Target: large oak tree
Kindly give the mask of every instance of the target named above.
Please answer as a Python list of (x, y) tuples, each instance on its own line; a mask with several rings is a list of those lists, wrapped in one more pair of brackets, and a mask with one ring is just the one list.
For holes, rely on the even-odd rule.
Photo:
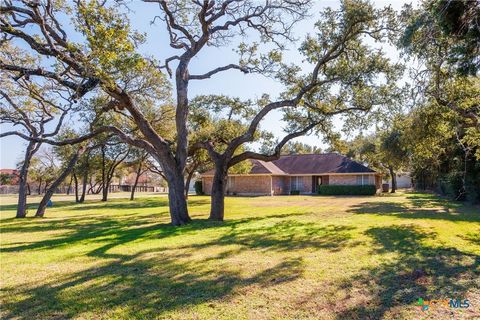
[[(393, 12), (388, 8), (375, 10), (369, 3), (361, 1), (344, 1), (339, 10), (325, 9), (315, 27), (315, 34), (307, 37), (300, 47), (300, 51), (308, 64), (306, 71), (295, 65), (291, 66), (280, 63), (281, 67), (276, 71), (275, 76), (285, 86), (285, 90), (277, 101), (266, 97), (253, 103), (219, 97), (213, 97), (203, 103), (212, 107), (225, 106), (241, 117), (231, 118), (232, 112), (225, 112), (225, 126), (240, 126), (239, 130), (233, 130), (233, 136), (227, 138), (213, 134), (207, 136), (196, 144), (208, 150), (215, 167), (211, 193), (212, 199), (210, 220), (224, 220), (224, 199), (228, 169), (248, 159), (255, 159), (270, 161), (278, 158), (284, 145), (292, 139), (308, 133), (313, 130), (327, 132), (331, 132), (331, 118), (336, 115), (349, 113), (353, 116), (359, 116), (375, 107), (388, 104), (392, 92), (395, 92), (395, 82), (401, 70), (397, 65), (391, 64), (382, 51), (369, 44), (367, 39), (372, 42), (385, 42), (390, 34), (394, 20)], [(262, 120), (275, 110), (282, 110), (287, 127), (284, 135), (268, 155), (245, 149), (249, 143), (256, 141)], [(212, 112), (223, 114), (214, 108)], [(245, 115), (246, 110), (252, 110)]]
[[(114, 4), (96, 1), (75, 1), (70, 4), (47, 0), (43, 2), (22, 1), (18, 2), (6, 1), (0, 5), (0, 27), (4, 40), (17, 46), (26, 44), (38, 56), (55, 63), (43, 63), (32, 67), (13, 61), (0, 60), (0, 69), (16, 73), (18, 77), (36, 77), (52, 79), (75, 92), (71, 99), (78, 99), (99, 87), (111, 98), (109, 110), (125, 110), (134, 122), (141, 134), (133, 136), (111, 126), (104, 126), (87, 135), (68, 142), (78, 142), (89, 138), (100, 132), (113, 131), (124, 141), (149, 152), (160, 164), (169, 184), (169, 204), (172, 223), (179, 226), (190, 221), (184, 194), (184, 174), (188, 153), (188, 133), (187, 129), (189, 81), (207, 79), (217, 73), (231, 69), (252, 72), (264, 67), (254, 59), (246, 59), (243, 63), (220, 66), (204, 74), (191, 74), (189, 67), (190, 61), (206, 46), (222, 46), (236, 35), (243, 35), (248, 28), (258, 31), (263, 40), (278, 42), (279, 38), (290, 40), (291, 25), (305, 15), (309, 1), (266, 1), (261, 4), (254, 1), (225, 1), (218, 3), (211, 1), (146, 1), (157, 3), (170, 36), (169, 45), (180, 52), (166, 60), (165, 66), (169, 71), (172, 62), (177, 62), (175, 73), (176, 93), (176, 140), (172, 142), (158, 133), (139, 108), (133, 94), (126, 85), (125, 74), (134, 70), (142, 74), (149, 73), (161, 80), (163, 76), (151, 68), (156, 63), (139, 55), (135, 49), (138, 42), (142, 41), (142, 37), (130, 29), (127, 17), (119, 12)], [(64, 27), (61, 19), (70, 13), (75, 19), (75, 33)], [(83, 41), (77, 42), (71, 40), (80, 37)], [(165, 84), (160, 80), (156, 87)]]

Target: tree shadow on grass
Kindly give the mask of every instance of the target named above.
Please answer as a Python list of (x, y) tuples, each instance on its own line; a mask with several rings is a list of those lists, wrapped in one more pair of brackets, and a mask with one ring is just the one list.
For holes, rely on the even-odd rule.
[[(104, 209), (124, 209), (147, 208), (155, 208), (157, 207), (168, 208), (168, 198), (164, 196), (157, 197), (140, 198), (133, 201), (125, 198), (114, 198), (104, 202), (100, 200), (88, 200), (82, 203), (77, 203), (71, 200), (69, 201), (53, 201), (53, 209), (67, 209), (76, 211), (80, 211)], [(188, 205), (191, 207), (206, 205), (211, 202), (207, 199), (190, 199)], [(17, 208), (17, 204), (10, 204), (6, 205), (0, 205), (0, 211), (15, 211)], [(34, 213), (38, 206), (39, 201), (30, 203), (27, 206), (30, 216)], [(47, 211), (47, 217), (48, 215), (48, 209)]]
[[(115, 317), (107, 311), (122, 313), (121, 318), (152, 318), (161, 316), (167, 312), (183, 310), (188, 307), (231, 297), (239, 290), (250, 285), (266, 287), (296, 280), (303, 275), (304, 266), (301, 256), (295, 255), (295, 251), (310, 247), (334, 250), (349, 244), (354, 246), (349, 233), (355, 227), (330, 225), (323, 227), (310, 223), (303, 223), (290, 219), (288, 214), (232, 220), (222, 223), (198, 220), (186, 226), (176, 227), (160, 224), (151, 224), (147, 216), (142, 221), (120, 222), (109, 219), (79, 229), (58, 238), (7, 248), (6, 252), (41, 249), (50, 250), (63, 245), (75, 245), (83, 241), (100, 242), (99, 246), (89, 252), (88, 256), (97, 258), (96, 266), (60, 277), (50, 282), (3, 289), (5, 300), (3, 304), (3, 317), (24, 319), (41, 318), (70, 318), (89, 313), (92, 318), (101, 315)], [(204, 243), (173, 247), (159, 247), (129, 254), (113, 249), (136, 240), (160, 239), (180, 235), (187, 235), (204, 229), (215, 229), (214, 238)], [(251, 250), (292, 252), (271, 267), (246, 273), (230, 265), (226, 258)], [(203, 249), (211, 255), (190, 257)], [(260, 222), (265, 219), (270, 219), (265, 225)], [(211, 246), (215, 246), (216, 250), (210, 251)], [(232, 244), (237, 248), (232, 250)]]
[(327, 249), (331, 251), (337, 251), (348, 246), (355, 246), (361, 243), (353, 240), (350, 232), (356, 227), (336, 225), (320, 226), (314, 223), (305, 223), (294, 220), (283, 220), (264, 227), (246, 227), (238, 228), (240, 224), (232, 224), (227, 226), (230, 230), (220, 237), (210, 242), (192, 245), (192, 247), (199, 248), (203, 248), (216, 245), (224, 245), (237, 244), (244, 248), (271, 251), (283, 251), (298, 250), (307, 248), (318, 249)]
[[(36, 223), (33, 219), (29, 225), (14, 223), (0, 226), (0, 231), (4, 233), (13, 232), (23, 233), (28, 232), (64, 231), (46, 240), (38, 241), (27, 240), (22, 243), (10, 243), (2, 246), (2, 252), (19, 252), (27, 250), (50, 250), (79, 243), (86, 243), (104, 241), (112, 247), (118, 245), (137, 240), (159, 239), (192, 233), (214, 228), (223, 232), (220, 238), (204, 244), (198, 244), (199, 248), (217, 244), (240, 244), (251, 248), (288, 249), (312, 246), (312, 247), (338, 249), (349, 241), (351, 235), (347, 233), (354, 227), (342, 226), (335, 226), (319, 227), (312, 223), (303, 223), (287, 218), (298, 216), (300, 213), (279, 214), (230, 220), (223, 222), (219, 222), (197, 219), (184, 226), (174, 227), (167, 223), (158, 223), (158, 214), (142, 215), (132, 214), (109, 217), (109, 216), (86, 219), (82, 216), (75, 218), (49, 220)], [(277, 220), (281, 220), (276, 223), (258, 227), (248, 227), (250, 222), (256, 223), (266, 220)]]
[(480, 207), (451, 201), (439, 198), (434, 195), (421, 194), (407, 196), (408, 203), (384, 202), (364, 202), (353, 206), (347, 211), (358, 214), (366, 214), (387, 215), (404, 219), (438, 219), (452, 221), (461, 221), (480, 222)]
[[(365, 233), (375, 242), (375, 248), (371, 254), (396, 253), (396, 258), (388, 260), (378, 267), (365, 269), (340, 285), (343, 290), (354, 290), (354, 288), (361, 288), (365, 290), (368, 303), (360, 304), (350, 301), (342, 301), (347, 306), (337, 314), (337, 319), (381, 319), (388, 313), (390, 318), (404, 318), (406, 315), (396, 314), (393, 308), (401, 306), (401, 310), (405, 311), (405, 307), (412, 306), (420, 297), (426, 300), (437, 299), (464, 298), (466, 293), (480, 286), (480, 256), (462, 252), (455, 248), (425, 245), (425, 239), (435, 239), (435, 233), (427, 232), (411, 225), (402, 225), (398, 226), (378, 227), (368, 229)], [(429, 313), (440, 318), (450, 318), (450, 311), (439, 308)], [(466, 312), (476, 312), (471, 309)]]
[[(173, 310), (184, 310), (190, 306), (226, 298), (238, 289), (254, 284), (265, 286), (276, 285), (279, 281), (284, 282), (293, 281), (302, 274), (303, 264), (301, 258), (288, 258), (271, 267), (248, 276), (244, 275), (237, 271), (218, 265), (218, 271), (201, 261), (187, 260), (181, 255), (164, 253), (160, 255), (153, 251), (145, 251), (134, 255), (115, 255), (115, 260), (98, 267), (94, 267), (71, 274), (62, 279), (57, 279), (53, 282), (25, 288), (6, 288), (4, 293), (10, 296), (17, 294), (24, 299), (13, 299), (3, 303), (3, 317), (20, 319), (73, 318), (85, 313), (94, 318), (105, 317), (114, 317), (144, 319), (151, 319)], [(115, 310), (120, 313), (115, 316)]]
[(464, 202), (457, 201), (444, 197), (434, 194), (417, 193), (411, 192), (412, 193), (407, 193), (406, 197), (409, 201), (414, 207), (442, 207), (447, 212), (452, 209), (462, 211), (466, 209), (468, 210), (469, 206), (466, 206)]
[[(133, 202), (126, 199), (122, 199), (110, 202), (102, 202), (98, 200), (91, 200), (81, 204), (78, 204), (71, 201), (63, 201), (55, 203), (55, 210), (67, 209), (70, 211), (63, 217), (49, 217), (48, 212), (46, 217), (42, 218), (36, 218), (32, 216), (22, 219), (11, 218), (1, 219), (0, 232), (4, 233), (11, 232), (33, 232), (46, 231), (54, 229), (76, 229), (84, 225), (88, 228), (93, 222), (101, 221), (106, 227), (120, 226), (121, 224), (134, 225), (139, 221), (144, 220), (144, 215), (139, 216), (138, 213), (130, 213), (122, 214), (121, 210), (149, 208), (158, 208), (158, 212), (148, 217), (163, 218), (168, 219), (168, 200), (165, 197), (149, 198), (138, 200)], [(108, 214), (103, 217), (99, 217), (98, 213), (91, 214), (81, 213), (72, 216), (71, 211), (94, 211), (99, 209), (104, 210), (108, 210), (115, 213), (112, 217)], [(196, 199), (189, 202), (189, 207), (201, 206), (210, 202), (204, 199)], [(29, 204), (30, 208), (36, 209), (37, 204)], [(125, 223), (119, 221), (126, 218), (131, 219)], [(4, 206), (0, 206), (0, 210), (8, 210)], [(13, 205), (13, 209), (16, 209), (16, 205)]]
[(469, 233), (459, 237), (462, 238), (462, 239), (471, 243), (479, 246), (480, 248), (480, 225), (477, 233)]
[[(55, 208), (63, 208), (63, 209), (75, 206), (79, 206), (87, 204), (91, 202), (99, 202), (99, 200), (86, 200), (85, 202), (81, 203), (77, 203), (73, 200), (64, 200), (58, 201), (54, 199), (53, 198), (53, 203)], [(33, 201), (28, 201), (27, 206), (27, 210), (29, 214), (27, 214), (27, 217), (32, 216), (35, 212), (41, 200), (41, 197), (38, 198)], [(17, 207), (16, 203), (12, 204), (0, 204), (0, 211), (16, 211)]]
[[(80, 206), (73, 207), (72, 209), (76, 211), (96, 210), (101, 209), (113, 209), (111, 210), (120, 209), (149, 208), (155, 208), (159, 207), (168, 208), (168, 197), (152, 197), (150, 198), (145, 198), (139, 199), (142, 201), (130, 201), (127, 199), (116, 199), (112, 202), (102, 202), (98, 200), (90, 201), (84, 205)], [(206, 205), (210, 203), (210, 201), (206, 199), (190, 199), (188, 203), (188, 207), (194, 207), (199, 206)]]

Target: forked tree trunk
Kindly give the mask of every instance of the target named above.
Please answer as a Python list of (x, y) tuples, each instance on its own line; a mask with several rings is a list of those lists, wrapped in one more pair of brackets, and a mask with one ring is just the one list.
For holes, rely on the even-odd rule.
[(140, 162), (136, 172), (136, 176), (135, 179), (134, 184), (131, 191), (130, 200), (134, 200), (134, 197), (136, 189), (139, 179), (139, 178), (141, 174), (142, 167), (142, 163)]
[(43, 217), (48, 203), (56, 189), (70, 173), (75, 165), (79, 157), (81, 150), (75, 153), (73, 157), (71, 158), (63, 172), (60, 175), (50, 186), (46, 191), (44, 196), (41, 201), (35, 215), (37, 217)]
[(24, 161), (20, 170), (19, 177), (19, 187), (18, 202), (17, 207), (16, 218), (22, 218), (26, 217), (27, 209), (27, 184), (28, 172), (31, 160), (33, 156), (40, 146), (41, 145), (34, 142), (29, 142), (26, 151)]
[(216, 221), (224, 221), (224, 211), (225, 205), (224, 205), (226, 185), (227, 185), (227, 174), (228, 170), (227, 165), (219, 161), (216, 165), (215, 172), (212, 183), (211, 198), (211, 209), (209, 219)]
[(395, 193), (397, 188), (396, 176), (394, 171), (393, 169), (390, 165), (389, 170), (391, 178), (391, 185), (392, 183), (391, 189), (391, 193)]
[(103, 149), (102, 150), (102, 201), (107, 201), (108, 199), (108, 195), (110, 186), (113, 179), (116, 168), (125, 160), (130, 153), (130, 149), (122, 156), (120, 158), (116, 157), (113, 162), (108, 168), (109, 169), (106, 168), (105, 153)]

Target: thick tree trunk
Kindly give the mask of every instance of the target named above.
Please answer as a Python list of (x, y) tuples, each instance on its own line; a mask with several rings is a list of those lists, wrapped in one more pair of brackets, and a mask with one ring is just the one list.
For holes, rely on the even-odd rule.
[(211, 209), (209, 219), (217, 221), (224, 221), (224, 207), (225, 193), (227, 182), (227, 174), (228, 170), (227, 165), (219, 161), (215, 166), (215, 172), (212, 183), (211, 198)]
[(192, 57), (189, 57), (179, 63), (176, 70), (176, 78), (177, 108), (175, 118), (177, 138), (176, 141), (177, 142), (176, 151), (174, 159), (168, 159), (168, 161), (161, 161), (167, 180), (169, 191), (168, 189), (169, 206), (172, 225), (181, 225), (189, 223), (191, 220), (188, 213), (187, 201), (184, 194), (185, 185), (184, 176), (184, 171), (186, 164), (188, 149), (188, 138), (187, 119), (189, 110), (188, 93), (188, 60)]
[(183, 173), (178, 168), (175, 170), (165, 170), (165, 174), (167, 179), (168, 187), (169, 211), (170, 209), (171, 223), (177, 226), (186, 224), (190, 222), (191, 220), (188, 213), (188, 209), (187, 202), (184, 195), (184, 182)]
[(38, 149), (40, 145), (34, 142), (29, 142), (26, 151), (24, 161), (20, 170), (19, 177), (19, 191), (16, 218), (22, 218), (26, 217), (27, 209), (27, 184), (28, 172), (31, 160), (33, 156)]
[(135, 179), (134, 184), (131, 191), (130, 200), (134, 200), (135, 191), (141, 174), (142, 167), (142, 163), (140, 162), (136, 172), (136, 175)]
[(390, 174), (391, 178), (391, 185), (392, 183), (391, 189), (391, 193), (395, 193), (397, 188), (396, 177), (395, 173), (393, 169), (393, 167), (389, 167)]
[(48, 203), (56, 189), (70, 173), (75, 165), (80, 155), (80, 151), (78, 151), (69, 161), (65, 169), (60, 175), (50, 186), (46, 191), (44, 196), (41, 201), (35, 215), (37, 217), (43, 217), (45, 213), (46, 207)]

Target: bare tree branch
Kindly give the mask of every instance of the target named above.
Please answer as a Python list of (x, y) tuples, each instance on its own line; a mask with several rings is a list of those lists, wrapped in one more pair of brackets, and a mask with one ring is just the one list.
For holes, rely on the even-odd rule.
[(246, 151), (242, 153), (231, 158), (231, 159), (228, 163), (229, 167), (248, 159), (254, 159), (266, 161), (270, 161), (275, 160), (279, 158), (281, 154), (281, 150), (286, 143), (292, 139), (302, 136), (306, 134), (311, 130), (324, 121), (324, 119), (317, 121), (310, 124), (304, 128), (291, 133), (287, 135), (276, 145), (274, 153), (268, 155), (255, 152), (251, 151)]
[(209, 78), (213, 75), (220, 72), (232, 69), (236, 69), (241, 71), (246, 74), (250, 72), (248, 68), (244, 67), (234, 64), (230, 64), (222, 67), (219, 67), (204, 74), (200, 75), (191, 75), (190, 74), (189, 79), (194, 80), (201, 80)]

